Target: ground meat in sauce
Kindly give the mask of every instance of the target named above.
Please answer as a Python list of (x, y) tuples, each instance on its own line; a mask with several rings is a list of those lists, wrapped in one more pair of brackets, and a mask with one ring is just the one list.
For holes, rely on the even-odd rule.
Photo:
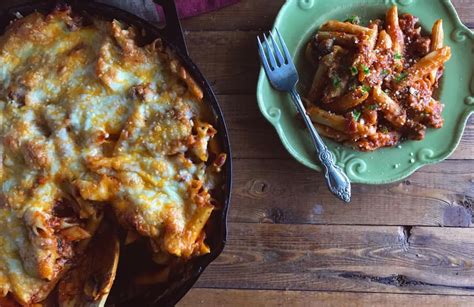
[[(337, 110), (336, 114), (344, 116), (347, 121), (346, 128), (353, 146), (365, 152), (386, 146), (394, 146), (402, 139), (422, 140), (428, 127), (439, 128), (443, 125), (442, 113), (443, 105), (433, 97), (434, 92), (443, 73), (443, 68), (438, 69), (433, 81), (433, 76), (429, 80), (424, 78), (405, 87), (396, 86), (404, 78), (407, 70), (418, 61), (431, 52), (431, 35), (423, 33), (418, 18), (410, 14), (401, 14), (399, 18), (399, 24), (404, 40), (401, 53), (397, 54), (383, 43), (373, 50), (363, 36), (358, 36), (356, 45), (352, 48), (344, 41), (339, 45), (334, 38), (318, 39), (317, 33), (308, 46), (312, 46), (312, 54), (306, 54), (313, 58), (312, 62), (321, 65), (326, 65), (327, 71), (324, 86), (316, 101), (308, 101), (308, 106), (315, 105), (323, 110), (333, 111)], [(374, 87), (378, 87), (395, 102), (407, 117), (400, 126), (391, 118), (374, 102), (371, 91)], [(344, 111), (331, 107), (331, 104), (336, 102), (343, 96), (358, 88), (369, 91), (370, 97), (360, 105)], [(387, 22), (378, 19), (370, 21), (369, 28), (378, 28), (378, 31), (387, 30)], [(378, 127), (374, 129), (361, 129), (361, 125)], [(399, 67), (395, 65), (401, 58), (403, 66)], [(336, 52), (337, 48), (342, 48), (344, 52)], [(362, 68), (365, 75), (361, 78)], [(323, 37), (329, 37), (326, 32)]]
[(422, 36), (421, 31), (421, 27), (418, 22), (419, 20), (418, 18), (412, 15), (408, 14), (404, 14), (399, 18), (400, 27), (404, 35), (405, 48), (405, 52), (408, 58), (413, 59), (418, 59), (424, 56), (429, 53), (431, 40), (429, 36)]
[(429, 53), (430, 49), (431, 39), (427, 37), (418, 37), (415, 42), (412, 43), (413, 47), (414, 53), (420, 57), (422, 57)]
[(407, 120), (407, 121), (404, 127), (403, 131), (407, 138), (414, 140), (421, 140), (424, 138), (426, 130), (426, 126), (412, 120)]
[(316, 57), (320, 59), (322, 57), (332, 52), (332, 49), (334, 45), (334, 40), (332, 39), (326, 39), (324, 40), (323, 40), (318, 43), (315, 40), (316, 44)]

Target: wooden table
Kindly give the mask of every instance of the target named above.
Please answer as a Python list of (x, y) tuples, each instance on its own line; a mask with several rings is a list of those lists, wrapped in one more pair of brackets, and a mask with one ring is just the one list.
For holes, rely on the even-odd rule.
[[(183, 21), (191, 56), (212, 83), (220, 101), (230, 132), (234, 161), (233, 196), (230, 210), (228, 243), (222, 255), (207, 268), (195, 286), (181, 302), (179, 306), (214, 305), (255, 306), (260, 305), (374, 305), (378, 304), (401, 305), (474, 305), (474, 230), (473, 226), (474, 188), (474, 120), (470, 120), (458, 149), (447, 161), (424, 167), (402, 182), (381, 186), (353, 185), (353, 200), (350, 205), (345, 205), (333, 198), (328, 191), (320, 174), (305, 168), (290, 157), (281, 144), (275, 131), (259, 112), (255, 95), (259, 65), (256, 47), (256, 35), (270, 28), (284, 0), (244, 0), (237, 4), (218, 11)], [(474, 28), (474, 0), (454, 0), (455, 6), (465, 24)]]
[[(206, 269), (194, 288), (180, 302), (179, 306), (331, 305), (335, 306), (354, 305), (459, 305), (474, 306), (474, 237), (473, 218), (474, 196), (474, 119), (470, 119), (458, 149), (448, 160), (436, 165), (426, 166), (403, 182), (380, 186), (354, 185), (351, 205), (345, 205), (334, 199), (328, 191), (320, 174), (305, 168), (290, 157), (281, 144), (275, 131), (259, 112), (255, 96), (257, 75), (259, 68), (256, 46), (256, 36), (270, 27), (284, 0), (243, 0), (237, 4), (219, 11), (186, 20), (183, 24), (191, 56), (212, 83), (220, 101), (230, 132), (234, 161), (233, 195), (229, 217), (229, 236), (225, 252)], [(474, 29), (474, 0), (453, 0), (463, 22)], [(24, 2), (24, 0), (11, 0), (0, 5)]]

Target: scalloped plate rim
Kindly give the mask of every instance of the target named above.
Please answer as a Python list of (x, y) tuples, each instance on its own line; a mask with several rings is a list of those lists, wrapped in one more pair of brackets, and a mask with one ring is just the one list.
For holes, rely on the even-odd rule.
[[(461, 140), (465, 130), (468, 119), (474, 112), (474, 105), (469, 105), (463, 104), (463, 111), (452, 141), (448, 149), (440, 153), (435, 159), (428, 161), (416, 161), (401, 174), (396, 172), (393, 176), (377, 180), (373, 180), (369, 177), (361, 177), (351, 178), (351, 182), (355, 183), (370, 184), (374, 185), (385, 184), (402, 181), (411, 175), (416, 171), (426, 165), (439, 163), (449, 157), (457, 148)], [(296, 149), (288, 143), (286, 135), (283, 131), (281, 124), (277, 121), (273, 121), (265, 108), (265, 104), (262, 91), (262, 87), (265, 82), (269, 83), (262, 66), (259, 71), (259, 75), (256, 92), (257, 99), (257, 103), (261, 112), (267, 121), (274, 127), (281, 142), (285, 148), (295, 160), (307, 167), (316, 171), (321, 172), (322, 170), (321, 166), (313, 163), (301, 157)], [(463, 24), (455, 8), (450, 0), (439, 0), (447, 5), (449, 15), (454, 18), (454, 22), (456, 26), (464, 30), (472, 40), (474, 37), (474, 32)], [(272, 32), (276, 25), (280, 23), (287, 10), (291, 3), (298, 0), (287, 0), (280, 9), (274, 22), (272, 28)]]

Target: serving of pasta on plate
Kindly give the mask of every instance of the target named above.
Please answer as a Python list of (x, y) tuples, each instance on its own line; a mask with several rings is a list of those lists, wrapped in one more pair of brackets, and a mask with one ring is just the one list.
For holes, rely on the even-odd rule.
[(382, 147), (396, 146), (404, 139), (419, 140), (423, 139), (427, 128), (441, 128), (443, 124), (442, 112), (443, 104), (436, 99), (436, 91), (439, 86), (445, 63), (451, 58), (451, 47), (443, 45), (444, 36), (441, 18), (434, 23), (431, 34), (425, 34), (418, 22), (418, 18), (410, 14), (398, 14), (397, 6), (393, 6), (387, 12), (384, 20), (377, 19), (369, 21), (366, 27), (361, 25), (359, 16), (352, 16), (345, 21), (329, 20), (323, 24), (307, 45), (304, 55), (314, 68), (314, 76), (309, 90), (304, 95), (308, 112), (319, 133), (338, 142), (342, 142), (362, 151), (372, 151)]

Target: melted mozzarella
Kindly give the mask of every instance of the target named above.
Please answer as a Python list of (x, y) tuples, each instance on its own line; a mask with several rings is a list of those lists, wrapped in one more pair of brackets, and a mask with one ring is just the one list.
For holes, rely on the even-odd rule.
[(44, 299), (49, 292), (51, 286), (49, 282), (30, 275), (25, 269), (25, 265), (22, 261), (20, 254), (20, 250), (29, 250), (31, 246), (26, 238), (26, 232), (22, 220), (17, 217), (15, 213), (4, 209), (0, 209), (0, 226), (2, 230), (2, 234), (0, 237), (0, 294), (6, 294), (11, 291), (17, 297), (20, 302), (29, 302), (32, 296), (37, 296), (40, 300)]
[[(208, 200), (202, 197), (199, 206), (196, 202), (195, 181), (206, 181), (205, 163), (195, 156), (193, 161), (185, 156), (194, 144), (207, 143), (209, 136), (201, 140), (194, 130), (194, 117), (199, 116), (202, 103), (190, 93), (179, 77), (179, 68), (170, 66), (170, 56), (163, 50), (150, 46), (140, 49), (133, 41), (132, 30), (125, 30), (119, 23), (96, 20), (90, 25), (70, 27), (72, 20), (68, 12), (58, 11), (46, 16), (36, 13), (14, 22), (0, 40), (0, 73), (1, 145), (0, 238), (0, 297), (10, 292), (23, 304), (35, 303), (45, 298), (65, 269), (61, 263), (74, 261), (74, 255), (61, 255), (55, 240), (63, 240), (52, 222), (56, 203), (76, 188), (84, 200), (102, 201), (111, 204), (122, 226), (133, 230), (158, 242), (164, 237), (169, 241), (158, 245), (159, 252), (190, 258), (198, 246), (195, 242), (204, 224), (195, 227), (193, 220), (207, 219), (208, 215), (199, 215), (203, 207), (213, 209)], [(39, 234), (42, 230), (51, 237), (49, 241)], [(205, 197), (208, 190), (200, 190)]]

